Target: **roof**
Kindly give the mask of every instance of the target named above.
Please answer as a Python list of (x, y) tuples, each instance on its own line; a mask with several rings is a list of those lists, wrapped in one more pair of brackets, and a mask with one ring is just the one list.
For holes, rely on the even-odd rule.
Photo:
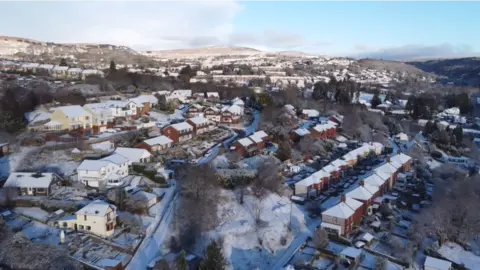
[(382, 165), (374, 170), (376, 172), (385, 173), (383, 174), (388, 174), (390, 176), (397, 171), (397, 169), (389, 163), (386, 163)]
[(395, 162), (399, 164), (403, 165), (408, 162), (412, 159), (411, 157), (403, 153), (400, 153), (390, 158), (390, 159), (391, 162)]
[(304, 109), (303, 111), (302, 109), (302, 114), (304, 114), (308, 116), (309, 117), (317, 117), (321, 114), (316, 110), (312, 109)]
[(331, 164), (336, 167), (345, 166), (349, 164), (344, 160), (340, 159), (337, 159), (333, 161), (332, 160)]
[(319, 132), (323, 132), (336, 127), (335, 125), (327, 123), (328, 124), (317, 124), (317, 125), (313, 127), (313, 129)]
[(424, 265), (425, 267), (429, 267), (434, 268), (440, 270), (448, 270), (450, 269), (452, 264), (451, 262), (427, 256)]
[(91, 160), (85, 159), (87, 160), (83, 160), (81, 164), (77, 167), (77, 171), (81, 170), (90, 171), (99, 171), (106, 166), (111, 163), (110, 161), (102, 160)]
[(351, 208), (351, 209), (355, 211), (364, 205), (363, 204), (363, 203), (354, 199), (350, 198), (351, 197), (346, 197), (345, 200), (345, 204)]
[(354, 214), (354, 211), (346, 204), (342, 202), (340, 202), (340, 203), (330, 208), (323, 212), (322, 211), (322, 215), (326, 215), (328, 216), (335, 217), (343, 219), (346, 219), (350, 217)]
[(351, 258), (358, 258), (362, 253), (362, 251), (363, 250), (352, 247), (348, 247), (344, 249), (340, 254), (344, 255)]
[(40, 110), (36, 110), (34, 111), (25, 113), (25, 115), (24, 115), (28, 122), (32, 122), (34, 123), (36, 122), (49, 120), (51, 116), (51, 113)]
[(232, 100), (232, 105), (235, 105), (244, 106), (244, 101), (241, 99), (237, 97)]
[(69, 69), (69, 67), (67, 66), (58, 66), (58, 65), (53, 68), (55, 71), (65, 71)]
[(375, 237), (371, 234), (367, 232), (368, 233), (364, 233), (361, 237), (361, 239), (366, 241), (369, 242), (373, 240), (374, 238)]
[(368, 191), (365, 187), (360, 186), (345, 194), (347, 196), (345, 197), (350, 197), (359, 200), (366, 200), (364, 201), (371, 199), (373, 196), (373, 194)]
[(166, 145), (174, 142), (172, 140), (166, 136), (162, 135), (157, 137), (145, 140), (144, 139), (144, 143), (145, 143), (151, 146), (158, 145)]
[(68, 72), (82, 72), (82, 69), (80, 68), (70, 68), (69, 67)]
[(400, 134), (395, 135), (395, 137), (401, 140), (408, 140), (408, 135), (404, 133), (398, 133)]
[(131, 98), (130, 101), (132, 101), (136, 103), (137, 104), (150, 103), (154, 104), (158, 103), (158, 99), (153, 95), (141, 95), (134, 98)]
[(304, 128), (300, 128), (293, 131), (294, 132), (300, 136), (304, 136), (310, 134), (310, 131)]
[(117, 153), (115, 153), (111, 155), (103, 158), (99, 160), (108, 161), (109, 161), (118, 165), (122, 165), (125, 164), (129, 162), (129, 159), (122, 155)]
[(70, 106), (64, 106), (53, 108), (55, 112), (56, 111), (59, 110), (63, 112), (66, 116), (71, 117), (82, 117), (89, 114), (84, 108), (78, 105), (72, 105)]
[(194, 128), (189, 124), (186, 122), (181, 122), (179, 123), (173, 124), (170, 126), (178, 131), (186, 130), (190, 130)]
[(44, 188), (48, 188), (52, 182), (54, 174), (52, 173), (45, 173), (37, 174), (33, 172), (12, 172), (9, 176), (4, 185), (4, 187), (17, 187)]
[(253, 142), (257, 143), (261, 143), (263, 141), (261, 137), (259, 136), (257, 136), (254, 134), (248, 137), (248, 138), (252, 140)]
[(105, 216), (107, 213), (108, 209), (112, 208), (115, 212), (116, 208), (114, 205), (109, 204), (106, 202), (99, 200), (95, 200), (76, 212), (77, 215), (98, 216)]
[(208, 119), (207, 119), (202, 116), (198, 116), (196, 117), (191, 118), (187, 119), (190, 120), (193, 124), (198, 125), (207, 124), (209, 123)]
[(210, 96), (219, 97), (219, 93), (217, 92), (207, 92), (207, 97), (212, 97)]
[(307, 187), (311, 186), (315, 184), (319, 184), (322, 182), (320, 177), (318, 177), (318, 175), (313, 174), (303, 179), (296, 183), (295, 182), (295, 186), (300, 186)]
[(366, 183), (364, 183), (363, 187), (369, 192), (372, 194), (374, 194), (378, 192), (379, 190), (378, 186), (372, 185), (370, 185)]
[(225, 108), (221, 111), (226, 111), (230, 112), (234, 114), (243, 114), (244, 109), (236, 104), (233, 105)]
[(378, 175), (376, 174), (372, 174), (363, 180), (365, 184), (367, 184), (373, 186), (381, 186), (385, 183), (386, 179), (384, 179)]
[(238, 141), (242, 146), (247, 147), (250, 145), (252, 145), (254, 142), (250, 139), (247, 137), (248, 138), (243, 138), (238, 140)]
[(50, 64), (41, 64), (37, 67), (40, 68), (49, 69), (53, 69), (54, 67), (54, 65)]
[(116, 147), (115, 153), (119, 154), (125, 157), (131, 161), (134, 161), (139, 160), (145, 156), (151, 157), (151, 153), (145, 149), (137, 148), (130, 148), (118, 147), (117, 149)]
[(257, 136), (261, 138), (269, 137), (268, 136), (268, 135), (265, 131), (261, 130), (260, 131), (256, 131), (253, 135)]

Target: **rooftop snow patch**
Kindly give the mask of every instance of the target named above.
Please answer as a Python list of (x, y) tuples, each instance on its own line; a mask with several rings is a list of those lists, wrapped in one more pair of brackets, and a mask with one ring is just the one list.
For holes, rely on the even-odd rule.
[(102, 217), (106, 215), (109, 209), (116, 210), (116, 206), (112, 205), (100, 200), (96, 200), (76, 212), (77, 216), (78, 215), (101, 216)]
[(335, 217), (343, 219), (346, 219), (350, 217), (354, 214), (354, 211), (346, 204), (342, 202), (340, 202), (340, 203), (330, 208), (323, 212), (322, 211), (322, 215), (326, 215), (328, 216)]
[(158, 145), (166, 145), (174, 142), (173, 141), (173, 140), (163, 135), (161, 136), (150, 139), (145, 140), (144, 143), (145, 143), (151, 146)]
[(44, 173), (22, 172), (12, 172), (9, 176), (7, 180), (4, 185), (4, 187), (27, 188), (48, 188), (55, 177), (53, 173)]

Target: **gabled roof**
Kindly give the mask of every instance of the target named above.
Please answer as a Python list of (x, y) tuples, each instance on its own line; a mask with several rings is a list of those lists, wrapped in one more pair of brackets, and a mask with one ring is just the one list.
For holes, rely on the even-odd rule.
[(238, 141), (242, 146), (247, 147), (255, 143), (251, 140), (251, 139), (247, 137), (248, 138), (243, 138), (238, 140)]
[(322, 211), (322, 215), (326, 215), (328, 216), (335, 217), (343, 219), (346, 219), (350, 217), (354, 214), (354, 211), (346, 204), (342, 202), (340, 202), (340, 203), (330, 208), (323, 212)]
[(45, 173), (37, 174), (33, 172), (12, 172), (9, 176), (4, 185), (4, 187), (31, 188), (48, 188), (53, 180), (54, 174), (52, 173)]
[(385, 183), (386, 179), (384, 179), (378, 175), (376, 174), (372, 174), (363, 180), (365, 183), (366, 184), (374, 186), (381, 186)]
[(397, 168), (396, 168), (389, 163), (386, 163), (382, 165), (374, 170), (375, 172), (379, 172), (390, 175), (390, 176), (397, 171)]
[(158, 99), (153, 95), (141, 95), (134, 98), (131, 98), (130, 101), (132, 101), (136, 103), (138, 105), (143, 105), (143, 103), (147, 103), (156, 104), (158, 103)]
[(232, 100), (232, 105), (235, 105), (244, 106), (244, 101), (241, 99), (237, 97)]
[(145, 140), (144, 139), (144, 143), (145, 143), (151, 146), (158, 145), (166, 145), (170, 143), (173, 143), (173, 140), (172, 140), (166, 136), (162, 135), (157, 137)]
[(412, 158), (409, 156), (403, 153), (400, 153), (390, 158), (390, 161), (393, 162), (397, 163), (401, 165), (403, 165), (410, 161)]
[(188, 130), (192, 130), (194, 128), (191, 125), (186, 122), (179, 122), (181, 123), (172, 124), (171, 127), (178, 131)]
[(321, 171), (317, 171), (317, 172), (301, 180), (294, 185), (297, 186), (310, 186), (314, 184), (319, 184), (323, 181), (321, 179), (329, 176), (330, 175), (325, 172)]
[(345, 194), (346, 197), (350, 197), (354, 199), (365, 201), (371, 199), (373, 196), (373, 194), (371, 193), (365, 188), (361, 186), (360, 186)]
[(78, 105), (73, 105), (69, 106), (64, 106), (53, 108), (54, 111), (60, 110), (61, 111), (67, 116), (70, 117), (82, 117), (90, 115), (84, 108)]
[(339, 167), (348, 165), (348, 164), (345, 160), (339, 159), (337, 159), (333, 161), (332, 160), (331, 164), (336, 167), (339, 168)]
[(208, 119), (207, 119), (202, 116), (199, 116), (191, 118), (187, 119), (189, 120), (196, 125), (208, 124), (209, 123)]
[(427, 256), (424, 265), (425, 267), (429, 267), (440, 270), (450, 270), (452, 265), (452, 263), (451, 262)]
[(117, 149), (116, 147), (115, 153), (119, 154), (125, 157), (131, 161), (135, 161), (140, 159), (144, 157), (142, 156), (146, 156), (150, 157), (151, 155), (151, 153), (145, 149), (137, 148), (130, 148), (118, 147)]
[(116, 208), (114, 205), (109, 204), (106, 202), (99, 200), (95, 200), (76, 212), (77, 215), (98, 216), (102, 217), (106, 215), (109, 209), (111, 209), (115, 212)]
[(53, 70), (58, 71), (65, 71), (69, 69), (69, 67), (67, 66), (60, 66), (58, 65), (54, 67)]
[(374, 194), (378, 192), (379, 190), (378, 186), (372, 185), (370, 185), (366, 183), (364, 183), (363, 187), (369, 192), (372, 194)]
[(359, 201), (349, 197), (346, 197), (345, 200), (345, 204), (351, 208), (351, 209), (355, 211), (364, 205), (363, 204), (363, 203)]
[(122, 165), (128, 163), (129, 161), (129, 159), (128, 159), (122, 155), (118, 154), (119, 153), (115, 153), (111, 155), (103, 158), (99, 160), (108, 161), (109, 161), (113, 163), (118, 165)]
[(85, 159), (87, 160), (83, 160), (81, 164), (77, 167), (77, 171), (81, 170), (90, 171), (99, 171), (103, 168), (107, 166), (112, 162), (104, 160), (91, 160)]
[(261, 138), (269, 137), (268, 136), (268, 135), (265, 131), (261, 130), (260, 131), (256, 131), (253, 135), (257, 136)]
[(304, 114), (308, 116), (309, 117), (317, 117), (321, 114), (316, 110), (312, 109), (304, 109), (303, 111), (302, 109), (302, 114)]

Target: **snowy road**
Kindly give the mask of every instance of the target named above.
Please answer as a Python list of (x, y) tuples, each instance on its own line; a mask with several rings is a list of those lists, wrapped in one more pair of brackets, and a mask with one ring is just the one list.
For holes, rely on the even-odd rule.
[(128, 270), (140, 270), (147, 269), (148, 264), (158, 256), (160, 248), (164, 242), (168, 231), (168, 226), (170, 225), (173, 215), (173, 210), (175, 206), (175, 202), (177, 199), (176, 193), (171, 201), (170, 201), (168, 206), (162, 214), (162, 218), (159, 225), (154, 233), (150, 237), (146, 237), (142, 242), (142, 243), (126, 268)]

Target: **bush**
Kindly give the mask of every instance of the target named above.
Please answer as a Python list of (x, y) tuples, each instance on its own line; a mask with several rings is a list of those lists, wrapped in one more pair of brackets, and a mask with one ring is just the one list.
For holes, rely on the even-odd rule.
[(144, 164), (134, 163), (132, 166), (133, 171), (139, 173), (143, 173), (145, 170), (145, 166)]
[(166, 179), (162, 176), (164, 175), (160, 175), (156, 174), (153, 178), (152, 181), (153, 181), (158, 184), (167, 184)]

